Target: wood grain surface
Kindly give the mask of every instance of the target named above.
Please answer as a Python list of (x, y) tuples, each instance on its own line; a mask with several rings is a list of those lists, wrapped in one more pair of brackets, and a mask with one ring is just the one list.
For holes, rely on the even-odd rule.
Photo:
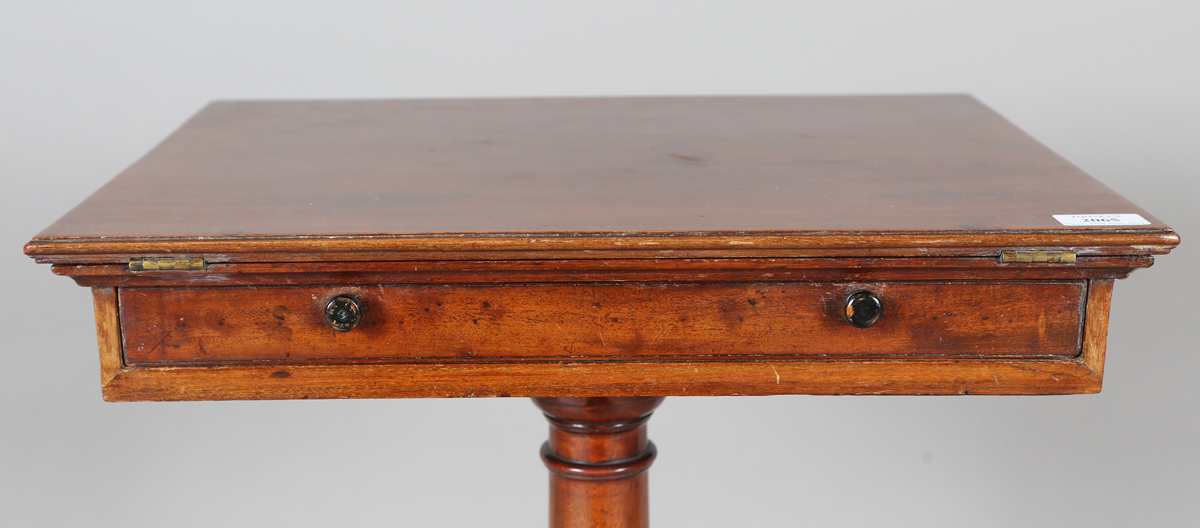
[[(212, 103), (138, 162), (27, 244), (25, 253), (94, 290), (105, 397), (112, 400), (498, 396), (568, 397), (763, 394), (1054, 394), (1096, 392), (1100, 388), (1112, 281), (1149, 265), (1180, 242), (1168, 226), (1103, 186), (968, 95), (925, 96), (729, 97), (371, 101), (237, 101)], [(884, 298), (885, 317), (873, 328), (855, 329), (840, 318), (839, 302), (856, 287), (874, 289)], [(333, 333), (320, 317), (322, 303), (342, 292), (364, 301), (365, 324), (348, 333)], [(1149, 225), (1088, 228), (1062, 226), (1052, 214), (1139, 213)], [(203, 257), (203, 270), (130, 271), (129, 258)], [(1072, 251), (1073, 264), (1002, 263), (1001, 250)]]
[(124, 366), (123, 351), (124, 347), (120, 332), (121, 325), (116, 288), (93, 288), (93, 299), (96, 324), (97, 339), (100, 357), (101, 377), (101, 383), (103, 387), (116, 376)]
[(542, 410), (550, 424), (550, 439), (542, 447), (541, 456), (550, 472), (550, 528), (649, 528), (648, 470), (657, 455), (656, 447), (647, 438), (647, 423), (653, 410), (663, 402), (662, 397), (622, 397), (566, 398), (537, 398), (533, 401)]
[[(1165, 224), (1102, 185), (969, 96), (741, 97), (376, 101), (217, 102), (209, 105), (139, 161), (25, 245), (25, 253), (93, 290), (104, 399), (111, 401), (533, 396), (552, 426), (541, 457), (550, 470), (552, 528), (648, 527), (648, 476), (656, 451), (646, 434), (647, 418), (664, 396), (806, 394), (1078, 394), (1101, 390), (1112, 283), (1175, 248), (1180, 238)], [(1061, 225), (1052, 214), (1140, 214), (1148, 225), (1079, 228)], [(847, 322), (846, 299), (863, 290), (879, 296), (883, 316), (866, 329)], [(1071, 252), (1069, 263), (1000, 262), (1002, 250)], [(352, 298), (361, 321), (346, 318), (339, 333), (324, 316), (334, 297)], [(135, 257), (157, 265), (183, 257), (196, 262), (186, 270), (126, 265)]]
[(1083, 364), (1098, 378), (1103, 378), (1109, 321), (1109, 315), (1114, 284), (1114, 280), (1091, 280), (1089, 284), (1086, 310), (1085, 331), (1082, 353)]
[[(278, 288), (120, 289), (125, 360), (130, 365), (267, 361), (392, 360), (483, 361), (505, 359), (552, 359), (745, 358), (783, 356), (1027, 356), (1077, 356), (1080, 350), (1085, 285), (1081, 282), (977, 283), (848, 283), (553, 285)], [(854, 328), (845, 317), (846, 298), (855, 291), (871, 291), (884, 302), (883, 318), (871, 328)], [(324, 320), (324, 307), (336, 296), (351, 296), (362, 307), (362, 322), (351, 332), (335, 332)]]
[(1072, 264), (1035, 264), (1001, 263), (997, 258), (888, 258), (722, 259), (658, 259), (503, 261), (395, 261), (357, 262), (211, 263), (203, 271), (131, 271), (127, 265), (55, 265), (54, 273), (72, 277), (81, 285), (93, 287), (191, 287), (331, 285), (364, 286), (403, 284), (461, 284), (647, 282), (695, 283), (776, 282), (997, 281), (1107, 279), (1125, 278), (1131, 271), (1153, 265), (1153, 256), (1107, 257), (1082, 257)]
[[(150, 153), (34, 239), (25, 251), (47, 262), (100, 263), (156, 254), (208, 256), (213, 261), (353, 260), (736, 256), (832, 256), (888, 253), (901, 256), (989, 254), (1002, 247), (1074, 248), (1099, 254), (1150, 254), (1167, 252), (1179, 239), (1167, 226), (1074, 167), (969, 96), (751, 97), (369, 101), (218, 102), (207, 107)], [(1114, 228), (1062, 227), (1051, 214), (1136, 213), (1151, 225)]]
[(681, 396), (777, 395), (782, 394), (842, 395), (944, 395), (1079, 394), (1100, 392), (1102, 380), (1078, 358), (1041, 360), (960, 358), (935, 360), (909, 359), (900, 360), (798, 359), (781, 358), (777, 360), (649, 362), (616, 362), (576, 361), (507, 363), (266, 365), (126, 367), (104, 387), (104, 398), (109, 401), (169, 401), (376, 398)]

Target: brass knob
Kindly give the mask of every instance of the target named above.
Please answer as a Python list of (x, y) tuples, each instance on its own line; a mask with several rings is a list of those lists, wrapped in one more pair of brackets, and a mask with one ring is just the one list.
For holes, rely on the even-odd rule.
[(845, 312), (848, 321), (854, 326), (860, 328), (866, 328), (876, 324), (882, 315), (882, 302), (877, 295), (868, 291), (858, 291), (853, 293), (847, 298)]
[(359, 305), (353, 297), (345, 296), (339, 296), (332, 299), (327, 305), (325, 309), (325, 319), (331, 328), (336, 331), (343, 332), (352, 330), (358, 326), (361, 321), (362, 313)]

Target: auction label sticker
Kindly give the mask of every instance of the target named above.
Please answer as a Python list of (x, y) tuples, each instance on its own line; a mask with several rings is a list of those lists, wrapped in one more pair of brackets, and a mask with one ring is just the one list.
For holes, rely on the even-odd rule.
[(1077, 214), (1073, 215), (1051, 215), (1064, 226), (1124, 226), (1147, 225), (1151, 223), (1137, 214)]

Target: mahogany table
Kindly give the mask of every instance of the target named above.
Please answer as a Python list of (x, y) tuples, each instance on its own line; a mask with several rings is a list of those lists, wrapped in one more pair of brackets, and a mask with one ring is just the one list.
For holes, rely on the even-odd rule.
[(549, 470), (553, 527), (647, 526), (647, 470), (656, 455), (645, 424), (663, 396), (799, 394), (1068, 394), (1100, 391), (1112, 284), (1180, 242), (1169, 227), (1071, 165), (969, 96), (774, 97), (220, 102), (207, 106), (160, 145), (30, 242), (25, 253), (94, 291), (103, 394), (108, 401), (531, 396), (552, 425), (541, 455)]

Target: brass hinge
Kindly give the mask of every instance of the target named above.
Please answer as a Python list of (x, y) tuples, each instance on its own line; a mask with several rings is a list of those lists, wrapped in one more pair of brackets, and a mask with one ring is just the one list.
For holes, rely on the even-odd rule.
[(999, 260), (1003, 263), (1051, 263), (1074, 264), (1076, 261), (1076, 253), (1069, 251), (1001, 251)]
[(183, 258), (130, 258), (128, 266), (131, 271), (159, 270), (204, 270), (207, 265), (203, 257), (185, 257)]

